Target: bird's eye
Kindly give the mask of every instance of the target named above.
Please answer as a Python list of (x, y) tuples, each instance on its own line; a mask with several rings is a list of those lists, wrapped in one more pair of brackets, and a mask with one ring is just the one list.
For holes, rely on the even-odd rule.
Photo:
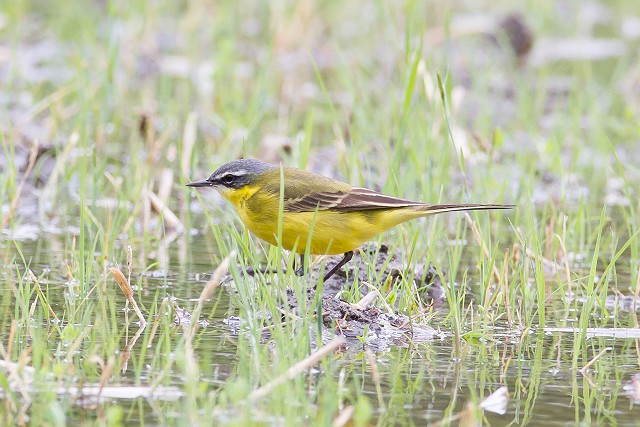
[(222, 183), (226, 185), (231, 185), (234, 181), (234, 176), (230, 174), (227, 174), (221, 178)]

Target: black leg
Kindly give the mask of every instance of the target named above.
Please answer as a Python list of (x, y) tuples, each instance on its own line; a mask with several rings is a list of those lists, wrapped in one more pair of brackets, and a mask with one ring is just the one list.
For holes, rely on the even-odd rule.
[(299, 254), (299, 266), (295, 266), (295, 257), (294, 260), (294, 273), (295, 275), (300, 277), (304, 275), (304, 263), (305, 259), (304, 254)]
[(353, 251), (349, 251), (349, 252), (344, 253), (344, 256), (342, 260), (332, 268), (329, 272), (324, 275), (323, 281), (325, 282), (332, 276), (342, 267), (353, 258)]

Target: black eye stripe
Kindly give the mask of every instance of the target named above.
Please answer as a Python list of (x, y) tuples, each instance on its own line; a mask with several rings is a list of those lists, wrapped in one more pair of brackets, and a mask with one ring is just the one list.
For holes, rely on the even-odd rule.
[(215, 181), (219, 185), (229, 188), (237, 189), (242, 187), (248, 184), (251, 178), (252, 173), (243, 169), (241, 170), (236, 170), (232, 171), (226, 170), (215, 173), (211, 180)]

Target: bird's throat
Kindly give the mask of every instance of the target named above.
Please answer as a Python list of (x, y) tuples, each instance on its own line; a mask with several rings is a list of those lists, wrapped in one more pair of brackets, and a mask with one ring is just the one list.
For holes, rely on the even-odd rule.
[(242, 188), (232, 190), (224, 187), (219, 189), (218, 190), (223, 197), (231, 202), (237, 210), (243, 209), (245, 204), (248, 199), (258, 191), (259, 187), (250, 186), (246, 186)]

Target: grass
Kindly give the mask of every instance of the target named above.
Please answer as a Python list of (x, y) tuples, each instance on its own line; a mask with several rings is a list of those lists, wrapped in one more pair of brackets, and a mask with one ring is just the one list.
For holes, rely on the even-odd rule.
[[(435, 1), (367, 4), (298, 2), (285, 4), (143, 1), (78, 4), (64, 0), (55, 14), (46, 12), (39, 1), (9, 2), (0, 6), (0, 191), (3, 219), (0, 333), (2, 416), (12, 424), (200, 424), (214, 421), (227, 424), (337, 425), (350, 418), (355, 425), (379, 424), (576, 422), (625, 425), (635, 420), (623, 388), (640, 364), (639, 339), (593, 335), (594, 328), (636, 328), (639, 287), (637, 107), (632, 83), (637, 76), (637, 40), (623, 38), (616, 29), (634, 12), (626, 2), (609, 2), (610, 23), (585, 23), (582, 2), (566, 2), (566, 11), (524, 0), (518, 3), (538, 39), (606, 36), (620, 39), (630, 53), (602, 61), (582, 60), (519, 64), (501, 35), (496, 45), (484, 34), (461, 35), (459, 21), (464, 15), (499, 16), (512, 10), (511, 3), (467, 5)], [(183, 185), (241, 154), (308, 168), (386, 193), (435, 202), (502, 202), (518, 204), (514, 211), (441, 216), (400, 226), (374, 241), (396, 250), (406, 267), (406, 278), (390, 285), (372, 262), (358, 267), (396, 310), (441, 330), (445, 338), (370, 353), (371, 331), (338, 352), (332, 352), (263, 395), (256, 393), (335, 338), (317, 317), (318, 299), (292, 310), (286, 305), (288, 288), (303, 302), (308, 279), (285, 274), (244, 277), (245, 267), (292, 265), (293, 256), (255, 240), (219, 198), (193, 194)], [(416, 265), (433, 263), (446, 287), (442, 309), (427, 308), (418, 300), (411, 276)], [(150, 325), (141, 330), (109, 272), (114, 266), (130, 277), (134, 297)], [(216, 288), (206, 303), (199, 297), (212, 272), (233, 252), (229, 267), (233, 285)], [(506, 416), (480, 410), (478, 405), (503, 384), (511, 393)], [(352, 273), (340, 297), (355, 304), (363, 295)], [(184, 309), (207, 324), (176, 324)], [(126, 397), (97, 399), (87, 386), (97, 386), (102, 396), (121, 391)], [(571, 333), (545, 332), (545, 327), (575, 328)], [(38, 156), (29, 161), (29, 151), (37, 144)], [(588, 370), (579, 371), (602, 352)]]

